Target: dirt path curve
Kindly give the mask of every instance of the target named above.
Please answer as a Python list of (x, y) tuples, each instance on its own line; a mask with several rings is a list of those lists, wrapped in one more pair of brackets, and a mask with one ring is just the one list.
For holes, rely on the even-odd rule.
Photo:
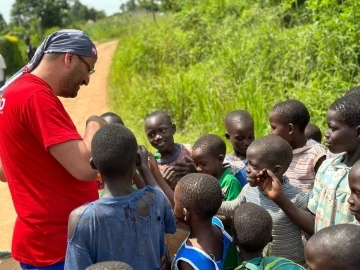
[[(77, 98), (73, 99), (61, 99), (65, 107), (75, 124), (81, 135), (85, 128), (85, 120), (91, 115), (99, 115), (109, 110), (106, 96), (107, 78), (110, 70), (111, 60), (117, 44), (117, 41), (106, 42), (97, 46), (99, 58), (95, 67), (96, 71), (91, 77), (91, 81), (88, 87), (81, 87)], [(14, 223), (16, 216), (8, 188), (6, 183), (0, 182), (0, 251), (10, 250), (11, 246), (11, 241)], [(20, 269), (19, 265), (11, 259), (6, 259), (4, 260), (0, 260), (0, 270), (16, 270)]]

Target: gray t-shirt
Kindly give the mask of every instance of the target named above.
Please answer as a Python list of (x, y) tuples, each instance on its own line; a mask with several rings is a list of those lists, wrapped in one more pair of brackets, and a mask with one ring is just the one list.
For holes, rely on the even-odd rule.
[[(157, 189), (148, 186), (141, 190), (138, 190), (129, 195), (115, 198), (102, 198), (89, 204), (81, 216), (76, 226), (73, 236), (68, 242), (65, 265), (65, 270), (83, 270), (94, 263), (106, 261), (121, 261), (127, 263), (134, 269), (160, 269), (161, 265), (160, 259), (165, 253), (165, 244), (164, 233), (176, 233), (176, 227), (175, 218), (168, 200), (162, 192)], [(144, 202), (148, 205), (149, 209), (148, 213), (142, 216), (137, 213), (137, 206), (139, 202)]]
[[(293, 261), (301, 265), (305, 265), (304, 250), (304, 245), (302, 239), (302, 232), (288, 217), (277, 204), (267, 197), (260, 187), (252, 187), (247, 184), (236, 199), (232, 201), (223, 202), (218, 212), (220, 214), (232, 215), (238, 206), (245, 202), (252, 202), (262, 207), (269, 212), (273, 220), (273, 232), (272, 230), (273, 240), (270, 244), (269, 255), (274, 256), (283, 257)], [(297, 188), (290, 184), (288, 179), (285, 175), (283, 178), (283, 191), (286, 197), (290, 199), (299, 209), (307, 210), (308, 195), (301, 191)]]

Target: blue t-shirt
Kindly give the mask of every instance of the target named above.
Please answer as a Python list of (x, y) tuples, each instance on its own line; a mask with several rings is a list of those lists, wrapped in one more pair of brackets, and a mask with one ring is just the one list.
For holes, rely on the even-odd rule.
[(215, 262), (214, 258), (200, 249), (195, 247), (189, 246), (186, 243), (188, 239), (185, 240), (179, 249), (175, 257), (173, 262), (172, 269), (175, 270), (180, 269), (180, 265), (181, 261), (184, 261), (191, 265), (195, 270), (200, 270), (204, 269), (211, 270), (216, 270), (223, 269), (223, 266), (227, 251), (228, 248), (232, 240), (231, 236), (225, 231), (221, 220), (213, 216), (212, 223), (217, 226), (222, 230), (223, 236), (223, 252), (221, 260)]
[[(134, 269), (161, 269), (161, 258), (166, 253), (164, 233), (176, 233), (176, 224), (172, 209), (168, 200), (162, 192), (155, 188), (148, 186), (143, 189), (137, 190), (126, 196), (110, 198), (102, 198), (89, 204), (81, 216), (77, 224), (72, 237), (68, 242), (65, 265), (65, 270), (83, 270), (94, 263), (106, 261), (121, 261), (127, 263)], [(148, 213), (137, 213), (138, 206), (145, 203), (149, 208)]]

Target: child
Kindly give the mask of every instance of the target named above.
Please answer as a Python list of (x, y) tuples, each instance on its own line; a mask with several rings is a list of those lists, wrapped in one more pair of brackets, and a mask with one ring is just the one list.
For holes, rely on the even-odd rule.
[[(237, 179), (233, 175), (229, 169), (223, 167), (223, 163), (226, 152), (226, 143), (219, 137), (212, 134), (207, 134), (198, 139), (193, 146), (192, 156), (196, 166), (197, 171), (200, 173), (205, 173), (214, 176), (218, 181), (222, 190), (224, 200), (232, 200), (236, 198), (241, 191), (242, 187)], [(224, 265), (224, 269), (234, 269), (238, 264), (238, 255), (235, 248), (232, 244), (228, 249), (228, 253)], [(231, 235), (231, 217), (225, 216), (227, 217), (220, 217), (225, 226), (225, 230)]]
[(124, 125), (124, 123), (121, 117), (118, 115), (112, 112), (107, 112), (103, 114), (99, 117), (101, 117), (109, 124), (119, 124)]
[(273, 241), (270, 245), (269, 254), (283, 257), (293, 261), (301, 265), (305, 264), (304, 255), (304, 247), (302, 241), (302, 232), (274, 202), (264, 194), (259, 186), (261, 181), (257, 176), (263, 169), (268, 168), (268, 171), (273, 172), (281, 181), (280, 185), (283, 187), (285, 197), (300, 208), (305, 210), (308, 202), (308, 197), (306, 194), (290, 184), (288, 178), (283, 174), (287, 171), (292, 159), (292, 151), (291, 147), (285, 140), (278, 136), (274, 135), (271, 135), (255, 140), (249, 147), (247, 151), (247, 158), (248, 162), (247, 175), (248, 185), (245, 186), (237, 199), (229, 202), (224, 202), (220, 208), (218, 213), (227, 214), (233, 214), (236, 208), (243, 202), (252, 202), (262, 207), (269, 212), (272, 217), (274, 225), (273, 228)]
[(97, 263), (86, 268), (86, 270), (132, 270), (133, 268), (129, 266), (129, 265), (122, 262), (110, 261), (108, 262), (103, 262)]
[(178, 144), (174, 142), (174, 135), (176, 131), (176, 126), (172, 122), (170, 117), (167, 113), (160, 111), (155, 111), (146, 117), (145, 124), (145, 131), (150, 144), (158, 150), (154, 155), (158, 163), (159, 168), (164, 178), (172, 189), (174, 190), (177, 182), (182, 176), (195, 171), (194, 165), (191, 158), (191, 145)]
[(360, 221), (360, 160), (358, 160), (353, 166), (350, 171), (349, 173), (348, 180), (349, 187), (351, 194), (349, 197), (348, 202), (350, 206), (349, 208), (350, 212), (355, 218), (359, 223)]
[(269, 118), (271, 129), (271, 134), (279, 135), (289, 143), (293, 150), (293, 159), (286, 174), (290, 181), (290, 183), (308, 194), (312, 189), (314, 183), (315, 175), (322, 162), (326, 159), (326, 152), (323, 146), (313, 140), (308, 140), (305, 135), (305, 130), (310, 118), (309, 112), (304, 104), (297, 100), (286, 100), (275, 105), (270, 113)]
[(309, 141), (311, 139), (321, 144), (322, 138), (322, 133), (320, 129), (317, 125), (310, 123), (308, 123), (305, 129), (305, 135)]
[(341, 269), (352, 270), (356, 270), (360, 269), (360, 251), (358, 241), (360, 238), (360, 227), (352, 224), (341, 224), (322, 229), (313, 236), (309, 240), (305, 250), (307, 264), (311, 270), (336, 270)]
[(287, 259), (279, 257), (262, 257), (263, 250), (272, 240), (272, 235), (273, 223), (272, 218), (266, 210), (256, 204), (250, 203), (244, 203), (237, 208), (234, 214), (233, 223), (234, 238), (233, 241), (238, 248), (243, 263), (234, 270), (250, 269), (248, 270), (259, 269), (267, 269), (300, 270), (304, 268)]
[(242, 186), (247, 185), (246, 176), (246, 170), (247, 166), (246, 153), (248, 146), (253, 142), (255, 138), (254, 131), (254, 123), (252, 118), (250, 114), (245, 111), (241, 110), (236, 110), (231, 112), (226, 116), (225, 121), (226, 132), (225, 136), (227, 140), (229, 140), (233, 148), (233, 152), (225, 156), (224, 163), (229, 163), (231, 171), (234, 175), (239, 181)]
[(149, 186), (139, 190), (132, 189), (132, 179), (137, 165), (140, 172), (149, 170), (147, 162), (141, 164), (137, 142), (132, 132), (124, 126), (116, 124), (110, 124), (100, 129), (95, 135), (91, 143), (93, 157), (91, 163), (94, 169), (99, 169), (102, 179), (106, 182), (103, 198), (78, 208), (71, 213), (69, 219), (68, 244), (65, 265), (66, 270), (84, 269), (88, 266), (100, 261), (123, 261), (135, 269), (159, 269), (165, 265), (166, 252), (164, 237), (164, 233), (174, 233), (176, 229), (175, 220), (169, 203), (163, 192)]
[(359, 138), (360, 112), (359, 107), (360, 97), (346, 95), (336, 100), (330, 107), (326, 115), (328, 126), (326, 133), (325, 131), (326, 144), (332, 153), (344, 153), (335, 158), (324, 161), (317, 173), (313, 189), (309, 195), (309, 199), (308, 208), (310, 212), (301, 210), (293, 204), (284, 196), (283, 191), (278, 179), (273, 175), (265, 179), (261, 185), (265, 193), (305, 232), (311, 235), (325, 227), (347, 223), (357, 223), (354, 217), (349, 210), (349, 205), (347, 202), (351, 193), (348, 182), (348, 174), (351, 168), (360, 157), (360, 142)]
[(175, 189), (174, 197), (175, 203), (174, 212), (178, 220), (184, 223), (190, 227), (190, 233), (188, 238), (183, 242), (174, 259), (173, 264), (173, 269), (204, 269), (211, 270), (222, 269), (228, 246), (233, 239), (228, 235), (219, 219), (213, 218), (220, 206), (222, 201), (222, 193), (217, 180), (212, 176), (205, 174), (194, 173), (184, 176), (179, 182)]

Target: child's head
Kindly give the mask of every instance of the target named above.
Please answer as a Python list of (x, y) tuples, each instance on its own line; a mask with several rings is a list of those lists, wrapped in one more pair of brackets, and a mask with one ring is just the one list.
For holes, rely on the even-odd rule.
[(345, 93), (345, 95), (360, 95), (360, 86), (355, 86), (357, 87), (352, 88)]
[(322, 139), (322, 133), (319, 127), (314, 124), (310, 123), (306, 126), (305, 131), (305, 136), (309, 139), (315, 140), (316, 142), (321, 143)]
[(258, 173), (265, 168), (270, 170), (280, 179), (287, 170), (292, 160), (293, 156), (292, 149), (288, 142), (279, 136), (275, 135), (269, 135), (264, 137), (257, 139), (249, 146), (247, 153), (248, 166), (246, 170), (247, 175), (247, 179), (250, 186), (257, 186), (258, 184), (256, 180)]
[(133, 268), (127, 264), (123, 262), (113, 261), (110, 261), (106, 262), (100, 262), (92, 265), (86, 268), (86, 270), (132, 270)]
[(129, 176), (131, 183), (131, 178), (135, 171), (137, 158), (138, 145), (134, 134), (127, 128), (118, 124), (108, 124), (100, 129), (94, 136), (91, 144), (92, 148), (92, 161), (91, 161), (93, 168), (99, 170), (102, 177), (106, 180), (115, 179), (119, 177)]
[(310, 238), (305, 249), (305, 256), (309, 269), (314, 270), (336, 270), (341, 269), (352, 270), (356, 270), (360, 268), (360, 251), (358, 241), (360, 238), (360, 227), (353, 224), (341, 224), (333, 226), (327, 227), (319, 231)]
[(351, 213), (351, 214), (355, 216), (356, 220), (360, 222), (360, 160), (358, 160), (353, 166), (350, 171), (348, 177), (349, 189), (350, 187), (351, 194), (348, 200), (348, 202), (350, 205), (349, 209)]
[(121, 117), (118, 115), (112, 112), (107, 112), (103, 114), (100, 117), (104, 119), (108, 124), (119, 124), (124, 125), (124, 123)]
[(246, 152), (249, 145), (253, 142), (255, 138), (254, 131), (254, 124), (253, 120), (251, 116), (248, 112), (241, 110), (236, 110), (231, 112), (226, 116), (225, 121), (226, 134), (225, 135), (226, 139), (230, 141), (233, 147), (234, 151), (246, 157)]
[(233, 217), (233, 222), (234, 244), (241, 250), (251, 253), (257, 252), (261, 252), (265, 247), (272, 239), (272, 229), (273, 223), (272, 218), (268, 212), (263, 208), (253, 203), (242, 203), (236, 210)]
[(175, 204), (174, 208), (174, 212), (177, 219), (189, 223), (190, 219), (197, 220), (211, 220), (212, 218), (217, 212), (221, 205), (223, 199), (222, 192), (217, 180), (211, 175), (199, 173), (192, 173), (181, 178), (175, 188), (174, 195), (174, 200)]
[(357, 148), (359, 144), (360, 132), (360, 112), (359, 108), (360, 96), (354, 95), (346, 95), (336, 100), (330, 107), (328, 111), (326, 116), (328, 127), (325, 133), (325, 143), (329, 149), (333, 153), (343, 153), (341, 152), (353, 153)]
[(219, 171), (223, 169), (223, 163), (226, 152), (226, 145), (224, 141), (218, 136), (213, 134), (208, 134), (199, 138), (194, 144), (192, 148), (192, 157), (196, 166), (197, 171), (201, 173), (207, 173), (217, 178)]
[(289, 99), (289, 100), (284, 101), (277, 104), (273, 107), (269, 115), (269, 120), (271, 128), (271, 134), (279, 135), (280, 136), (287, 141), (290, 145), (294, 144), (299, 134), (304, 134), (305, 129), (310, 119), (310, 115), (305, 105), (301, 102), (297, 100), (293, 100)]
[(168, 151), (174, 147), (174, 135), (176, 131), (176, 126), (172, 122), (170, 116), (166, 113), (162, 111), (154, 111), (146, 117), (145, 122), (145, 131), (150, 144), (160, 152), (164, 152)]

